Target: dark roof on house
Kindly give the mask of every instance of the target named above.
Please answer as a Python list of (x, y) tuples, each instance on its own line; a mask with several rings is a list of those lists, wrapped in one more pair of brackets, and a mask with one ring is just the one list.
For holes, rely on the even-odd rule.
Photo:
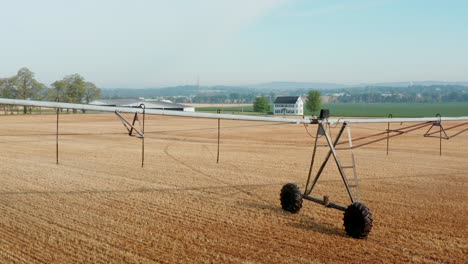
[(280, 96), (275, 99), (274, 104), (295, 104), (299, 98), (299, 96)]

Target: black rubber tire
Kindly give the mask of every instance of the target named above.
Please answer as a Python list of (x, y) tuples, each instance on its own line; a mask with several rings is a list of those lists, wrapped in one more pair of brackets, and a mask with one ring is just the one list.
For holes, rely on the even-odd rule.
[(370, 210), (362, 203), (356, 202), (348, 206), (344, 213), (344, 225), (346, 233), (350, 236), (354, 238), (358, 238), (359, 239), (367, 237), (370, 232), (372, 228), (373, 222), (372, 214)]
[(289, 212), (293, 213), (298, 213), (302, 207), (303, 200), (302, 199), (302, 194), (299, 188), (296, 184), (290, 183), (288, 183), (283, 186), (281, 190), (280, 198), (282, 209)]

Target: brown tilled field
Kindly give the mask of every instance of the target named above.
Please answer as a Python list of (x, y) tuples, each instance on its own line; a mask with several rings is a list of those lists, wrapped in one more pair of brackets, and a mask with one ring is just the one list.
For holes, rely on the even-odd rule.
[[(145, 168), (140, 167), (141, 141), (127, 136), (120, 121), (112, 114), (84, 115), (61, 115), (60, 164), (55, 164), (55, 115), (1, 116), (0, 145), (0, 263), (88, 263), (215, 262), (270, 263), (289, 262), (312, 263), (390, 263), (401, 262), (444, 263), (468, 263), (468, 132), (443, 142), (443, 157), (439, 156), (439, 139), (422, 137), (427, 128), (390, 140), (390, 155), (386, 157), (384, 141), (355, 150), (359, 174), (362, 200), (374, 213), (374, 228), (367, 239), (357, 240), (347, 236), (343, 228), (343, 213), (306, 201), (299, 214), (284, 213), (278, 200), (282, 184), (293, 182), (304, 188), (313, 142), (302, 125), (274, 125), (254, 122), (222, 121), (220, 164), (216, 164), (216, 120), (147, 116)], [(314, 192), (318, 198), (328, 193), (331, 201), (348, 205), (347, 194), (332, 162)], [(351, 126), (354, 138), (386, 129), (386, 124)], [(309, 126), (311, 133), (315, 133), (315, 126)], [(325, 147), (318, 152), (323, 156)]]

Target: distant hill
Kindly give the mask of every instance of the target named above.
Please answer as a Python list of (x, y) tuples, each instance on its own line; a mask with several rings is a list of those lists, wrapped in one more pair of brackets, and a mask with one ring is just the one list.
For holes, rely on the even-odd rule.
[(322, 90), (348, 87), (346, 85), (330, 83), (315, 83), (293, 82), (273, 82), (268, 83), (238, 86), (225, 86), (221, 85), (213, 86), (203, 86), (189, 85), (155, 88), (102, 88), (102, 94), (104, 98), (134, 98), (141, 97), (150, 98), (157, 97), (180, 96), (192, 97), (201, 94), (227, 94), (232, 93), (247, 94), (268, 93), (272, 91), (283, 94), (296, 93), (303, 93), (311, 89), (318, 89)]
[(332, 83), (312, 82), (269, 82), (271, 83), (267, 83), (250, 85), (248, 87), (259, 89), (271, 89), (275, 90), (288, 89), (320, 89), (318, 90), (327, 89), (333, 89), (349, 87), (348, 85)]
[(157, 97), (180, 96), (192, 97), (198, 94), (206, 94), (229, 93), (233, 92), (240, 93), (245, 93), (252, 92), (251, 88), (236, 86), (208, 86), (210, 87), (191, 85), (186, 85), (182, 86), (178, 86), (158, 88), (102, 88), (102, 94), (104, 98), (134, 98), (141, 97), (150, 98)]
[(213, 86), (206, 86), (186, 85), (169, 87), (153, 88), (102, 88), (102, 94), (103, 98), (134, 98), (143, 97), (148, 98), (171, 97), (193, 97), (199, 95), (204, 95), (208, 96), (221, 94), (228, 95), (233, 93), (247, 95), (269, 95), (272, 93), (276, 95), (304, 95), (310, 90), (319, 90), (333, 92), (341, 92), (350, 88), (353, 90), (366, 90), (373, 89), (380, 90), (388, 88), (399, 88), (423, 86), (428, 87), (435, 85), (451, 85), (464, 86), (468, 87), (468, 82), (454, 82), (432, 81), (419, 81), (417, 82), (388, 82), (351, 85), (332, 83), (310, 82), (275, 82), (238, 86), (225, 86), (221, 85)]
[(408, 81), (406, 82), (385, 82), (381, 83), (367, 84), (367, 85), (371, 86), (375, 86), (396, 87), (400, 87), (417, 86), (415, 85), (422, 86), (443, 85), (453, 85), (468, 86), (468, 82), (456, 82), (436, 81), (419, 81), (411, 82), (413, 81)]

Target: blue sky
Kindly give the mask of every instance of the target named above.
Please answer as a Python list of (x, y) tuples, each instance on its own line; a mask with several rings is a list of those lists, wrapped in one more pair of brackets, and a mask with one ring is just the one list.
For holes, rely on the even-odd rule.
[(153, 87), (184, 84), (195, 84), (199, 75), (201, 85), (223, 84), (227, 85), (246, 84), (277, 81), (356, 83), (433, 80), (450, 81), (468, 81), (468, 1), (400, 0), (364, 0), (348, 1), (326, 0), (237, 0), (233, 1), (211, 0), (175, 0), (169, 1), (147, 0), (73, 0), (40, 0), (0, 0), (2, 11), (0, 20), (0, 77), (12, 76), (21, 66), (30, 68), (41, 82), (48, 84), (68, 74), (78, 73), (102, 87)]

